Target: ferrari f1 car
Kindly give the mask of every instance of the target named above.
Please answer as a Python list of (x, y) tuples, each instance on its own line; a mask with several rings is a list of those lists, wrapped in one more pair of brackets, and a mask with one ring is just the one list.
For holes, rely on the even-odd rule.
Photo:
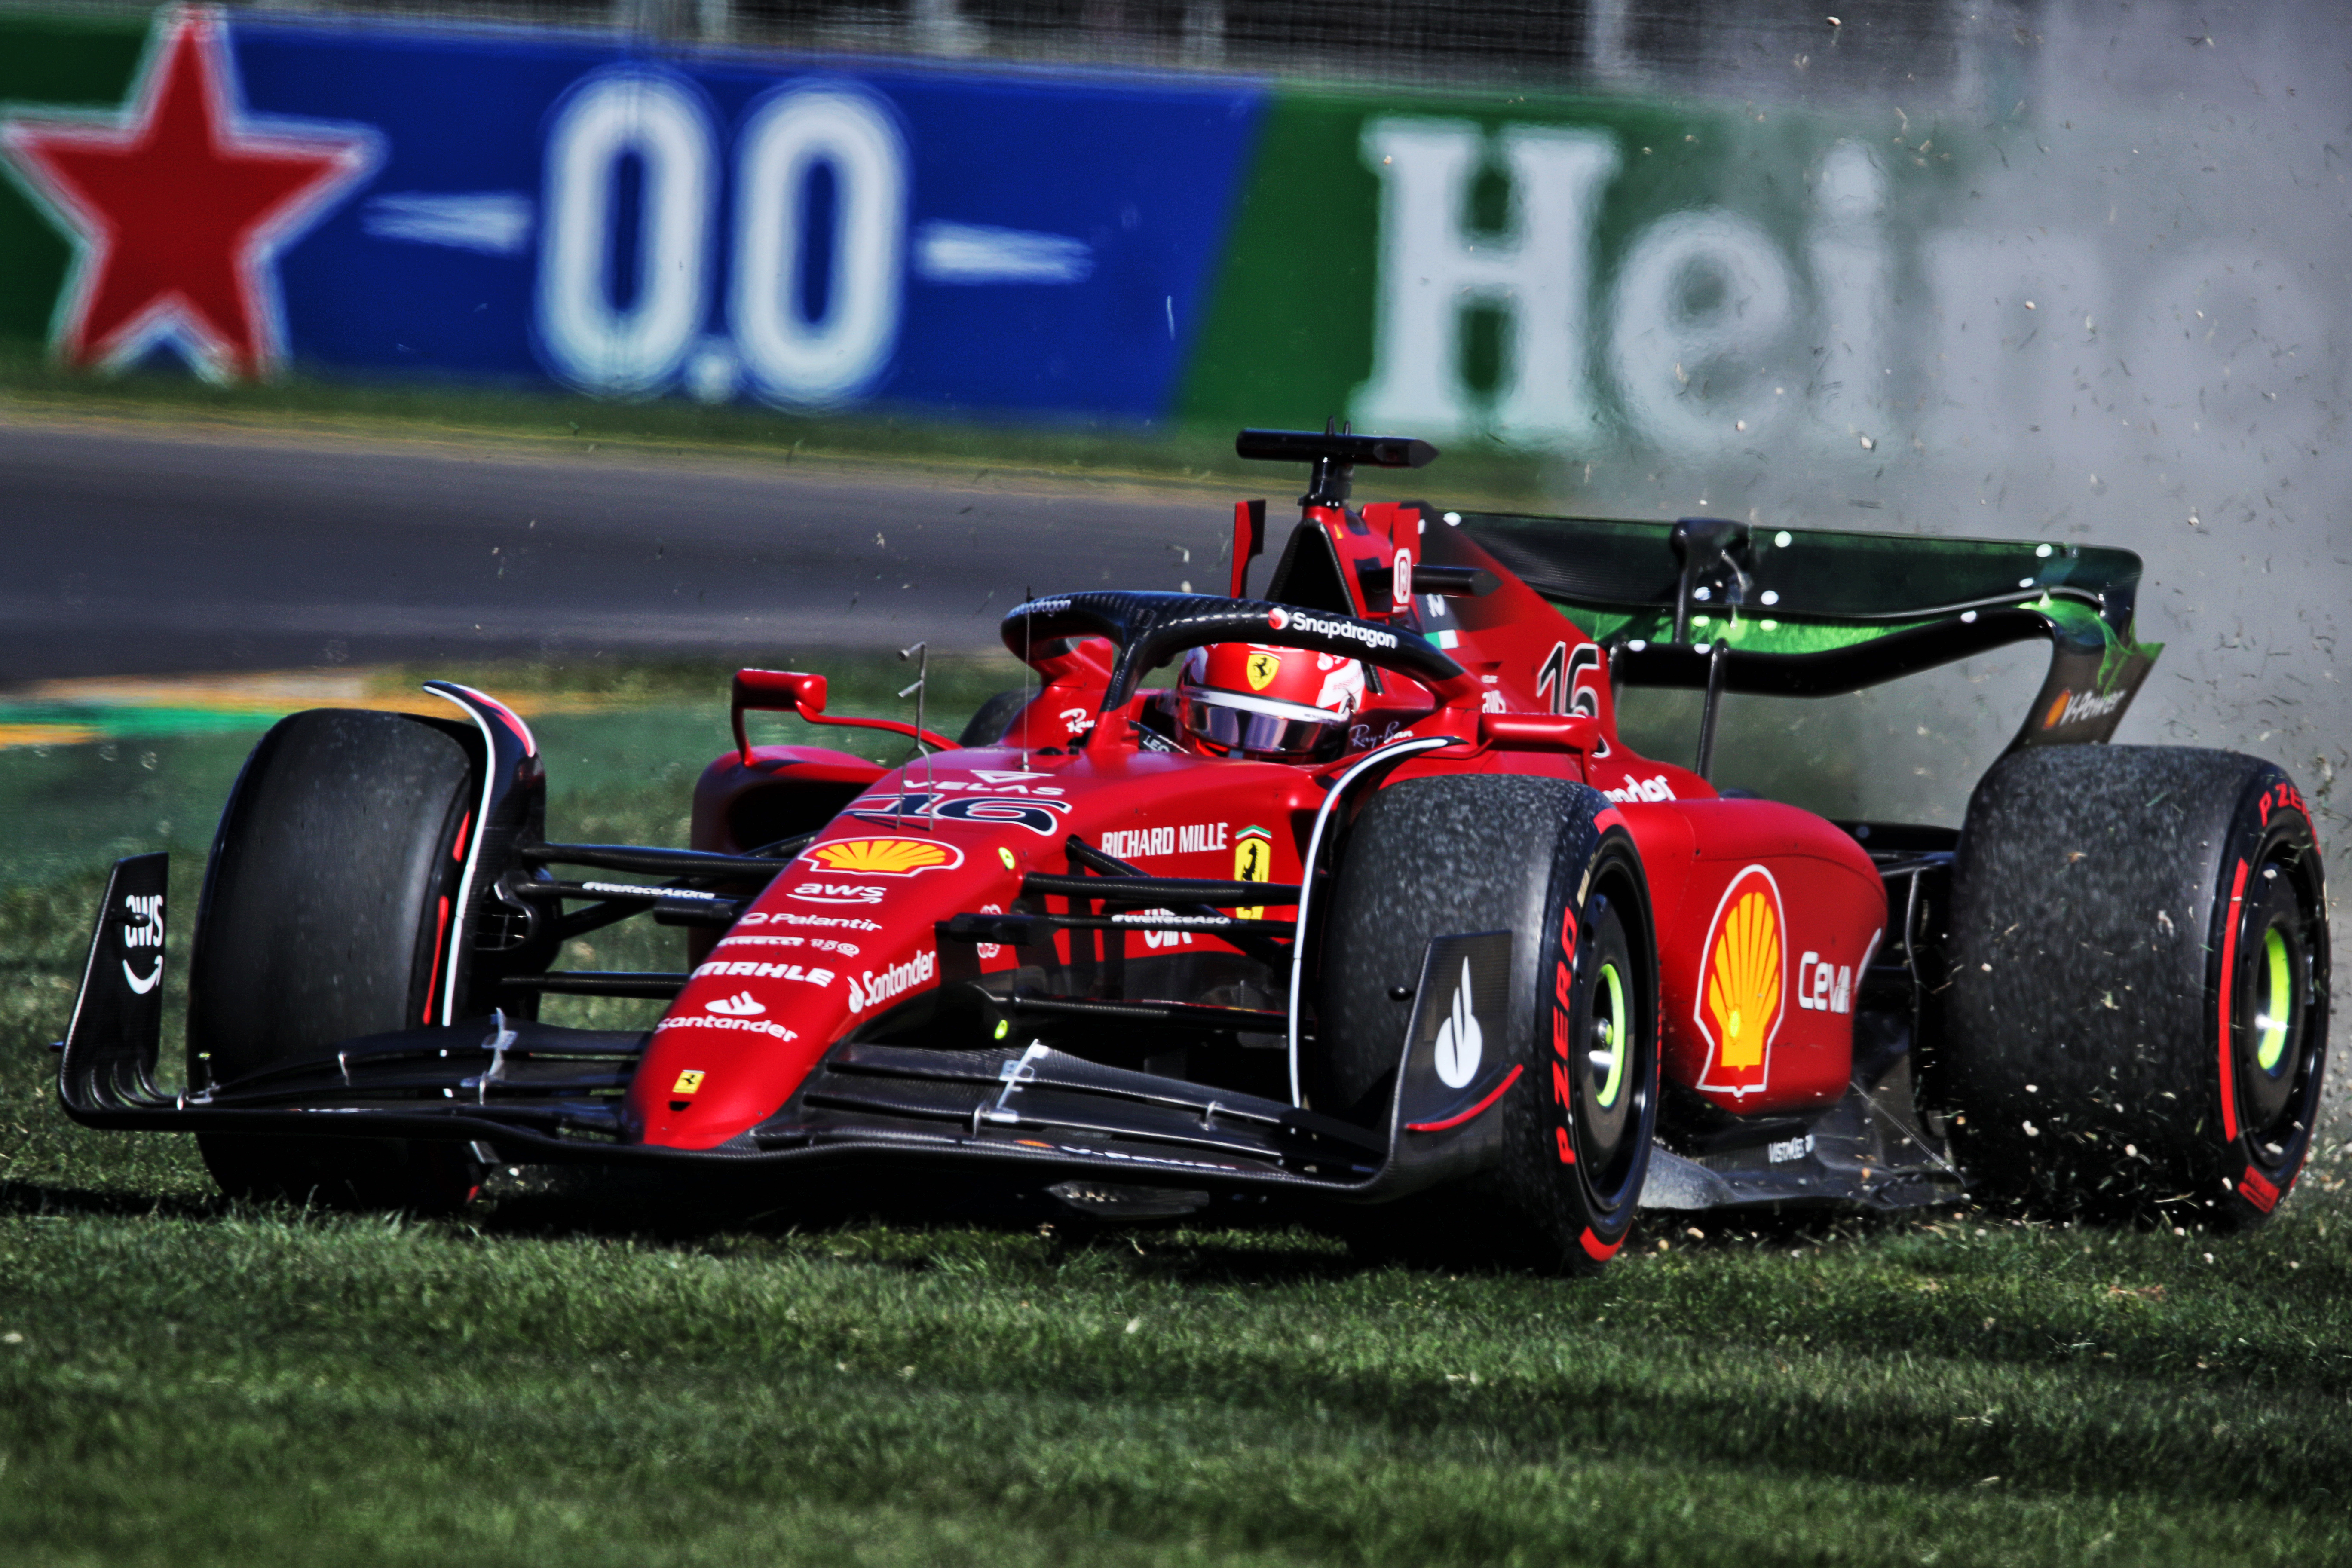
[[(2323, 1084), (2328, 953), (2321, 860), (2305, 802), (2276, 765), (2218, 751), (2105, 746), (2158, 650), (2133, 640), (2138, 558), (2116, 548), (1866, 535), (1695, 519), (1667, 525), (1349, 502), (1355, 466), (1421, 467), (1428, 444), (1365, 435), (1250, 431), (1240, 454), (1312, 465), (1300, 518), (1255, 595), (1266, 505), (1237, 506), (1228, 595), (1072, 591), (1024, 602), (1002, 624), (1034, 683), (989, 703), (957, 741), (898, 721), (829, 714), (823, 676), (746, 668), (733, 679), (736, 745), (698, 779), (690, 849), (548, 841), (541, 758), (523, 720), (480, 691), (434, 682), (454, 719), (321, 710), (285, 719), (257, 745), (226, 805), (199, 904), (189, 984), (186, 1089), (157, 1088), (166, 880), (161, 855), (116, 865), (61, 1061), (66, 1113), (96, 1128), (192, 1130), (224, 1189), (425, 1206), (462, 1203), (491, 1163), (614, 1163), (751, 1172), (883, 1161), (952, 1173), (985, 1166), (1098, 1215), (1181, 1215), (1232, 1194), (1285, 1194), (1350, 1215), (1357, 1236), (1490, 1235), (1557, 1268), (1596, 1268), (1622, 1246), (1639, 1213), (1827, 1203), (1891, 1210), (1971, 1193), (2053, 1213), (2258, 1223), (2305, 1163)], [(1726, 692), (1824, 697), (2033, 638), (2052, 646), (2049, 672), (2012, 743), (1976, 786), (1961, 829), (1837, 820), (1709, 784), (1716, 713)], [(618, 973), (553, 967), (570, 937), (641, 915), (685, 928), (686, 969)], [(1692, 765), (1638, 755), (1617, 731), (1618, 693), (1637, 685), (1705, 693)], [(746, 712), (894, 731), (912, 743), (896, 768), (817, 746), (751, 744)], [(591, 1032), (537, 1021), (555, 993), (667, 999), (650, 1030)]]

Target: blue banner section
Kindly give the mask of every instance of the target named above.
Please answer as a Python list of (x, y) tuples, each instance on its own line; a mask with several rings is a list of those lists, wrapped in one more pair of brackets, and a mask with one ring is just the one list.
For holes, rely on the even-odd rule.
[(381, 153), (366, 182), (278, 256), (288, 351), (299, 366), (554, 381), (602, 395), (757, 398), (788, 408), (837, 408), (870, 403), (1152, 420), (1169, 412), (1263, 111), (1265, 90), (1254, 85), (981, 68), (940, 68), (734, 54), (636, 55), (607, 43), (505, 33), (288, 25), (239, 17), (230, 26), (230, 55), (251, 115), (371, 132)]

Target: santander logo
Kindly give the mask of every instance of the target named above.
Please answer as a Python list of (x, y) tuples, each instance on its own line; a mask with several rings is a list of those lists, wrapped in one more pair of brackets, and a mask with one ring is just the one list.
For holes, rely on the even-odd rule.
[(768, 1010), (747, 991), (740, 991), (731, 997), (717, 999), (705, 1004), (706, 1012), (729, 1016), (753, 1016), (764, 1014)]
[(917, 953), (904, 963), (889, 965), (879, 971), (869, 970), (848, 980), (848, 1005), (853, 1015), (862, 1014), (937, 978), (938, 955), (935, 950)]
[(1441, 1023), (1434, 1044), (1434, 1067), (1441, 1082), (1456, 1089), (1469, 1084), (1478, 1070), (1483, 1052), (1483, 1032), (1471, 1005), (1472, 982), (1469, 963), (1465, 957), (1450, 1005), (1449, 1016)]

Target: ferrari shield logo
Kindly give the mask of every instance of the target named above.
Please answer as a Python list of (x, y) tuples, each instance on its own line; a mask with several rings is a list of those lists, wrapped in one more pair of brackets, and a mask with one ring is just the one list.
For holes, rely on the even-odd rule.
[(1246, 677), (1253, 690), (1263, 691), (1271, 684), (1279, 673), (1281, 666), (1281, 655), (1272, 652), (1251, 652), (1245, 661)]
[[(1270, 833), (1262, 827), (1247, 826), (1240, 830), (1234, 852), (1234, 880), (1263, 882), (1271, 880), (1272, 856)], [(1234, 909), (1236, 918), (1253, 920), (1264, 918), (1263, 906)]]
[(1711, 1048), (1696, 1087), (1742, 1096), (1766, 1088), (1770, 1049), (1784, 1011), (1785, 920), (1777, 884), (1764, 866), (1751, 865), (1742, 869), (1726, 889), (1707, 931), (1694, 1018)]

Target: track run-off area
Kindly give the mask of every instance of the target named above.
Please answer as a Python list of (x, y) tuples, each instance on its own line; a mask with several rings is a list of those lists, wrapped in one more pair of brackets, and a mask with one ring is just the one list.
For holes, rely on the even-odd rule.
[(740, 658), (751, 663), (812, 648), (895, 647), (923, 638), (938, 652), (998, 649), (997, 621), (1030, 588), (1223, 586), (1231, 500), (1219, 490), (938, 464), (851, 464), (572, 441), (403, 439), (91, 419), (0, 422), (0, 530), (10, 564), (0, 583), (0, 684), (104, 676), (262, 670), (439, 659)]

